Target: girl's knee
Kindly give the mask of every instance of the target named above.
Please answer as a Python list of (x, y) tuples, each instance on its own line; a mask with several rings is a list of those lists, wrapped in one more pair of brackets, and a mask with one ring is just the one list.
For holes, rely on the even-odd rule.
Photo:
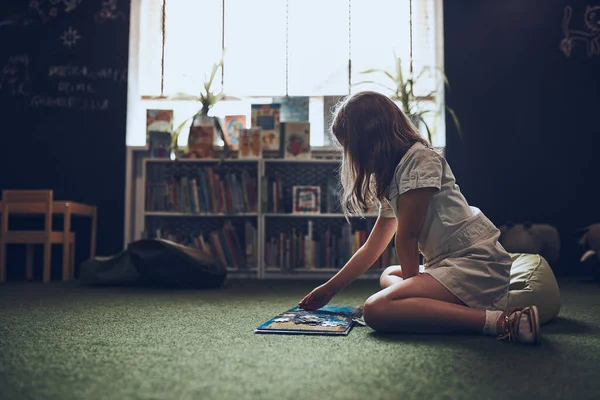
[(364, 305), (363, 312), (363, 319), (368, 326), (377, 331), (383, 332), (390, 331), (392, 326), (395, 330), (402, 329), (410, 323), (412, 310), (417, 307), (420, 299), (416, 298), (408, 298), (393, 300), (395, 302), (401, 302), (402, 306), (398, 308), (399, 304), (394, 304), (395, 310), (391, 310), (392, 305), (391, 300), (377, 293), (368, 298)]
[(387, 301), (384, 297), (377, 294), (375, 294), (367, 299), (363, 307), (363, 317), (366, 324), (373, 329), (378, 330), (383, 324), (385, 320), (385, 312), (388, 307)]
[(380, 285), (382, 289), (384, 289), (394, 284), (402, 281), (402, 271), (400, 265), (394, 265), (386, 268), (382, 273), (380, 277)]

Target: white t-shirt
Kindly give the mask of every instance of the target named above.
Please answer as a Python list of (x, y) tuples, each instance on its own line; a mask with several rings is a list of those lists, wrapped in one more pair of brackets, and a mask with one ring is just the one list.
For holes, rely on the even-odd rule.
[(465, 231), (461, 236), (462, 243), (449, 243), (455, 233), (465, 228), (468, 232), (470, 226), (478, 225), (480, 229), (495, 229), (494, 225), (485, 218), (477, 224), (471, 223), (482, 212), (478, 209), (470, 206), (461, 192), (450, 167), (444, 157), (431, 148), (418, 142), (413, 144), (402, 158), (396, 168), (394, 176), (389, 187), (389, 202), (379, 203), (379, 216), (387, 218), (397, 218), (397, 200), (400, 195), (412, 189), (431, 187), (438, 189), (432, 198), (426, 213), (425, 221), (418, 239), (419, 249), (427, 261), (439, 257), (442, 249), (446, 252), (473, 244), (480, 232), (475, 232), (471, 235)]

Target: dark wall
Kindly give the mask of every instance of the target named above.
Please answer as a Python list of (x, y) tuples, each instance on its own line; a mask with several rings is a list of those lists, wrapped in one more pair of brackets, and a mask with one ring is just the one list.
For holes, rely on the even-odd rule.
[[(562, 51), (560, 44), (564, 37), (563, 18), (567, 4), (572, 7), (572, 18), (568, 28), (591, 32), (584, 24), (585, 5), (598, 6), (594, 23), (600, 22), (600, 0), (547, 0), (543, 5), (521, 0), (462, 1), (458, 2), (445, 1), (444, 14), (445, 67), (451, 86), (446, 102), (458, 113), (463, 129), (462, 140), (448, 120), (447, 157), (470, 204), (480, 207), (497, 225), (509, 220), (548, 223), (558, 227), (562, 241), (561, 261), (556, 270), (558, 274), (585, 274), (578, 260), (581, 253), (575, 242), (575, 229), (600, 221), (600, 200), (592, 195), (599, 180), (598, 145), (600, 102), (600, 54), (587, 54), (585, 41), (575, 41), (569, 57)], [(600, 41), (600, 23), (594, 37)]]
[[(123, 243), (128, 48), (129, 44), (129, 1), (45, 1), (35, 2), (11, 0), (2, 2), (0, 10), (0, 107), (2, 118), (0, 145), (0, 189), (53, 189), (55, 198), (83, 202), (97, 205), (99, 214), (98, 233), (98, 254), (112, 254), (122, 249)], [(89, 236), (85, 230), (77, 231), (78, 242), (85, 246)]]

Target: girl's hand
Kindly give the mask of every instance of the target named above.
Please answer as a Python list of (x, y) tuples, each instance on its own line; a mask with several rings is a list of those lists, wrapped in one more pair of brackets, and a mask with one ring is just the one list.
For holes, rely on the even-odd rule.
[(325, 284), (324, 284), (317, 287), (304, 297), (298, 305), (303, 309), (313, 311), (325, 305), (333, 298), (336, 293)]

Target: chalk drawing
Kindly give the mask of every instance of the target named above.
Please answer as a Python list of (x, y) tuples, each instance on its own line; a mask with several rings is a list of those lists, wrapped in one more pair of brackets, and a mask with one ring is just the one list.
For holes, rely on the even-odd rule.
[(74, 10), (81, 4), (83, 0), (49, 0), (49, 3), (54, 6), (62, 3), (65, 7), (65, 12), (70, 12)]
[(37, 0), (31, 0), (29, 3), (29, 8), (33, 10), (37, 13), (40, 18), (41, 22), (44, 23), (48, 22), (49, 18), (47, 14), (43, 11), (41, 6), (41, 2)]
[(77, 30), (72, 28), (72, 26), (69, 26), (68, 30), (63, 33), (60, 38), (62, 39), (63, 43), (65, 46), (70, 48), (76, 44), (79, 39), (82, 37), (78, 34)]
[(560, 43), (560, 50), (569, 58), (577, 40), (586, 44), (586, 53), (588, 57), (596, 55), (600, 55), (600, 6), (590, 6), (588, 5), (585, 12), (584, 17), (585, 30), (570, 29), (573, 10), (571, 6), (566, 6), (564, 10), (563, 23), (563, 31), (564, 37)]
[(101, 10), (95, 14), (94, 19), (97, 24), (101, 24), (107, 21), (111, 21), (119, 19), (126, 20), (125, 14), (121, 11), (117, 9), (117, 0), (105, 0), (107, 1), (102, 1)]

